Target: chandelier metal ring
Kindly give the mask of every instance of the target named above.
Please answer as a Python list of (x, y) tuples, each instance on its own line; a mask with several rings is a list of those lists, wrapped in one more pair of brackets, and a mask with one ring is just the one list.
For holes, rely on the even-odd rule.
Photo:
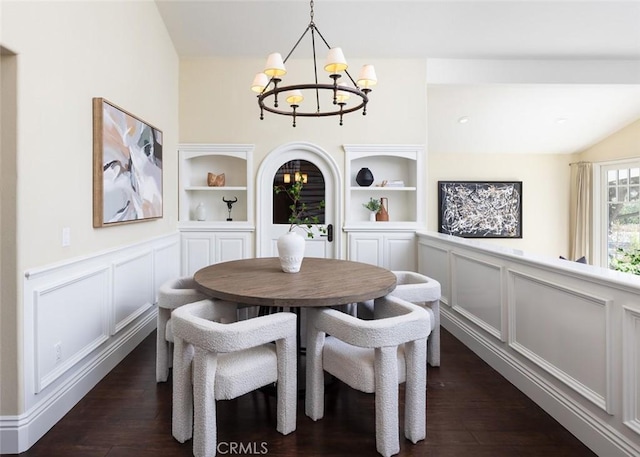
[[(354, 112), (365, 108), (368, 102), (368, 95), (361, 90), (345, 86), (337, 86), (337, 90), (351, 93), (360, 97), (361, 101), (357, 105), (347, 108), (340, 106), (334, 111), (312, 111), (306, 112), (297, 110), (295, 111), (285, 111), (269, 105), (265, 104), (266, 100), (273, 96), (274, 97), (278, 94), (296, 90), (328, 90), (333, 93), (336, 88), (331, 84), (298, 84), (300, 85), (283, 86), (276, 89), (272, 89), (263, 93), (258, 95), (258, 101), (261, 109), (275, 114), (290, 116), (311, 117), (317, 117), (332, 116)], [(366, 114), (366, 109), (363, 113)]]

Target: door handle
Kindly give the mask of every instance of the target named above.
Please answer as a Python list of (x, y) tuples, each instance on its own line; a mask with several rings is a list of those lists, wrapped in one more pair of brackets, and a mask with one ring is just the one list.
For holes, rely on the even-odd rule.
[(326, 235), (328, 243), (333, 241), (333, 224), (328, 224), (326, 228), (326, 234), (320, 235), (324, 237), (325, 237)]

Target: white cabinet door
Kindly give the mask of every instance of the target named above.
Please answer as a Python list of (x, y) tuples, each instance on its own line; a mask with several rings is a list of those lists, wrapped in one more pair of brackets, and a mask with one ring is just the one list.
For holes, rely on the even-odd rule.
[(198, 270), (213, 263), (214, 233), (192, 232), (190, 233), (182, 233), (181, 238), (181, 267), (182, 275), (192, 275)]
[(383, 235), (367, 233), (350, 233), (348, 237), (348, 259), (354, 261), (366, 263), (379, 266), (383, 265)]
[(348, 259), (354, 261), (372, 264), (391, 270), (400, 271), (405, 270), (412, 271), (416, 271), (416, 243), (414, 233), (391, 233), (351, 232), (348, 236)]
[(414, 233), (390, 233), (384, 235), (383, 239), (384, 249), (384, 261), (383, 266), (388, 269), (394, 271), (416, 271), (416, 253), (417, 247)]
[(183, 232), (181, 235), (181, 271), (183, 275), (192, 275), (197, 271), (202, 268), (212, 264), (227, 261), (236, 260), (253, 256), (253, 252), (251, 246), (252, 237), (251, 233), (245, 232)]
[(221, 232), (215, 234), (215, 243), (214, 258), (216, 263), (241, 259), (251, 257), (252, 255), (250, 245), (251, 236), (247, 233), (229, 232)]

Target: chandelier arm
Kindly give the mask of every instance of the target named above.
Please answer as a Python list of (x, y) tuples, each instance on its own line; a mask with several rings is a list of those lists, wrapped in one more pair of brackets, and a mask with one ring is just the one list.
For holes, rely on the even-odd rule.
[(309, 24), (303, 33), (294, 45), (285, 58), (284, 57), (283, 63), (286, 63), (289, 58), (302, 40), (312, 26), (312, 24)]
[[(314, 24), (311, 28), (312, 48), (315, 83), (317, 86), (318, 84), (317, 59), (316, 57), (315, 36), (315, 32), (316, 28)], [(316, 107), (318, 114), (320, 111), (319, 92), (318, 88), (315, 89), (316, 97)]]
[[(313, 25), (315, 26), (313, 27), (329, 50), (331, 47), (318, 28), (317, 25)], [(357, 85), (355, 81), (346, 69), (344, 72), (348, 77), (355, 87), (357, 87)], [(315, 46), (314, 48), (314, 54), (315, 52)]]

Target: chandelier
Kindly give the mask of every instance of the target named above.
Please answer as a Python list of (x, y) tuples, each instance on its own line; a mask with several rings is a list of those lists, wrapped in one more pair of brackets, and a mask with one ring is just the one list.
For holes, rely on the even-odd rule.
[[(339, 124), (343, 126), (343, 115), (361, 110), (363, 115), (366, 115), (368, 96), (377, 80), (373, 65), (363, 65), (356, 83), (347, 70), (348, 64), (340, 47), (331, 48), (314, 23), (314, 1), (310, 0), (310, 21), (302, 35), (295, 44), (284, 60), (280, 53), (273, 53), (268, 56), (264, 71), (256, 75), (250, 88), (258, 94), (258, 102), (260, 109), (260, 120), (264, 119), (264, 111), (293, 117), (293, 127), (296, 127), (296, 117), (314, 117), (339, 116)], [(287, 72), (284, 65), (308, 32), (310, 32), (313, 57), (314, 82), (305, 84), (281, 85), (282, 78)], [(318, 77), (316, 51), (316, 34), (329, 49), (324, 68), (328, 73), (333, 83), (324, 84), (318, 82)], [(301, 104), (305, 98), (305, 94), (311, 94), (311, 98), (315, 97), (315, 109), (303, 110)], [(286, 110), (280, 108), (278, 98), (281, 93), (291, 109)], [(344, 84), (338, 84), (340, 77), (342, 71), (349, 79)], [(321, 93), (325, 98), (325, 106), (321, 107)]]

